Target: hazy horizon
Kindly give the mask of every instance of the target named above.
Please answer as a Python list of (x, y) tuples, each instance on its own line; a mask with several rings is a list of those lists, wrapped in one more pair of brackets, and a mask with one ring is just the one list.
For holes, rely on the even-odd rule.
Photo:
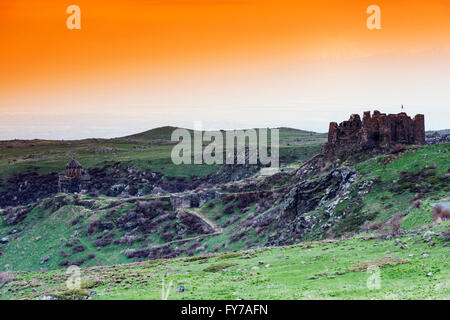
[[(50, 140), (76, 140), (92, 138), (105, 139), (125, 137), (126, 136), (136, 134), (166, 126), (171, 127), (194, 129), (195, 124), (181, 121), (169, 123), (158, 123), (147, 127), (141, 122), (142, 126), (137, 126), (136, 129), (123, 128), (103, 127), (94, 126), (90, 127), (78, 127), (75, 123), (70, 126), (78, 133), (73, 136), (67, 132), (67, 127), (56, 128), (46, 131), (41, 131), (40, 135), (35, 136), (32, 132), (36, 132), (36, 128), (31, 128), (31, 133), (25, 133), (21, 136), (14, 136), (14, 133), (5, 131), (3, 127), (0, 130), (0, 141), (11, 140), (31, 140), (35, 139)], [(203, 123), (203, 130), (234, 130), (260, 128), (287, 128), (299, 130), (309, 131), (317, 133), (328, 133), (329, 122), (341, 122), (346, 120), (350, 117), (350, 113), (348, 117), (338, 120), (329, 120), (323, 130), (312, 130), (289, 125), (261, 125), (233, 127), (220, 127)], [(450, 127), (436, 128), (429, 128), (426, 126), (426, 131), (437, 131), (450, 129)], [(407, 114), (412, 117), (416, 114)], [(362, 117), (362, 112), (358, 113)], [(373, 112), (375, 109), (369, 111)], [(47, 127), (43, 125), (42, 127)]]

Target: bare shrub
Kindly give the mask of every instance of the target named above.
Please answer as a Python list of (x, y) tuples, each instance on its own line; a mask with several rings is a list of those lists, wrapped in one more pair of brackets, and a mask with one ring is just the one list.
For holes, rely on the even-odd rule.
[(113, 242), (109, 239), (99, 239), (94, 242), (94, 245), (97, 247), (104, 247), (109, 245)]
[(166, 232), (161, 235), (161, 236), (164, 240), (168, 242), (168, 241), (172, 241), (175, 236), (175, 232), (173, 231), (168, 231), (170, 232)]
[(391, 230), (392, 234), (394, 235), (398, 235), (400, 232), (400, 219), (402, 218), (402, 214), (397, 214), (395, 215), (394, 215), (390, 222)]
[(413, 202), (413, 207), (416, 208), (421, 208), (423, 206), (423, 202), (421, 200), (417, 200)]
[(447, 242), (448, 241), (450, 240), (450, 229), (448, 229), (448, 230), (442, 233), (442, 234)]
[(234, 208), (233, 204), (231, 203), (230, 203), (226, 205), (223, 210), (223, 213), (228, 214), (229, 214), (233, 213), (235, 209)]
[(85, 250), (86, 248), (85, 246), (79, 245), (74, 247), (73, 246), (72, 252), (75, 253), (81, 252)]
[(70, 256), (69, 253), (68, 254), (65, 250), (61, 250), (59, 253), (60, 256), (63, 257), (69, 257)]
[(245, 236), (246, 232), (247, 231), (243, 230), (239, 232), (238, 233), (231, 236), (230, 239), (230, 243), (234, 243), (240, 240)]
[(369, 267), (374, 266), (378, 267), (379, 268), (386, 266), (396, 265), (401, 264), (408, 263), (411, 261), (409, 260), (405, 260), (397, 259), (390, 257), (384, 257), (380, 259), (379, 259), (363, 261), (360, 262), (350, 266), (348, 269), (352, 271), (364, 271), (368, 270)]
[(231, 194), (227, 194), (229, 195), (224, 195), (222, 198), (222, 203), (225, 205), (231, 202), (235, 199), (235, 196)]
[(87, 233), (90, 234), (94, 233), (96, 230), (96, 228), (99, 222), (98, 221), (94, 221), (90, 223), (87, 229)]
[(240, 217), (236, 215), (235, 215), (225, 222), (223, 226), (226, 227), (230, 226), (231, 225), (237, 221), (237, 219), (238, 221)]
[(62, 266), (68, 266), (70, 265), (70, 261), (68, 260), (63, 260), (59, 262), (59, 265)]
[(450, 210), (442, 208), (441, 206), (437, 206), (433, 208), (432, 215), (434, 221), (437, 221), (450, 220)]
[(369, 229), (372, 230), (377, 230), (381, 228), (384, 224), (383, 222), (375, 222), (371, 224), (370, 223)]
[(254, 193), (243, 193), (238, 196), (237, 207), (241, 209), (247, 207), (253, 203), (256, 202), (257, 198), (257, 195)]
[(370, 229), (370, 223), (369, 221), (365, 221), (363, 225), (360, 227), (360, 231), (365, 232), (369, 231)]
[(405, 151), (405, 147), (407, 147), (403, 144), (393, 143), (391, 145), (391, 153), (394, 154), (399, 153), (403, 151)]
[(1, 272), (0, 270), (0, 288), (1, 288), (7, 283), (13, 280), (13, 276), (11, 272)]

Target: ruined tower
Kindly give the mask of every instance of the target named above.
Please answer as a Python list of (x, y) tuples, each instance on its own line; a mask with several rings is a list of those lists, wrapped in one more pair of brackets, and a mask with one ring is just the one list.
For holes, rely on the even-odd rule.
[(397, 114), (391, 114), (387, 115), (378, 111), (374, 111), (372, 116), (370, 111), (364, 112), (362, 121), (358, 114), (351, 115), (350, 119), (339, 124), (335, 122), (330, 122), (328, 137), (328, 141), (323, 147), (323, 153), (326, 155), (344, 155), (359, 150), (373, 149), (377, 148), (381, 150), (386, 151), (396, 145), (410, 145), (414, 144), (421, 145), (425, 144), (425, 134), (424, 115), (418, 114), (412, 119), (404, 112)]

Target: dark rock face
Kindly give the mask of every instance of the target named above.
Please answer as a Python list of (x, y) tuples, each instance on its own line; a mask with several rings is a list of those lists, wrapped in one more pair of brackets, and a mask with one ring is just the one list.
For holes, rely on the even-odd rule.
[(0, 181), (1, 188), (0, 195), (0, 207), (15, 206), (32, 202), (45, 198), (53, 194), (57, 193), (58, 174), (54, 173), (42, 175), (34, 172), (29, 173), (19, 173), (5, 181), (4, 182)]
[(210, 226), (204, 222), (198, 217), (188, 212), (183, 211), (179, 211), (177, 215), (179, 222), (182, 225), (177, 227), (178, 230), (183, 230), (183, 234), (206, 234), (213, 233), (214, 229)]
[(136, 250), (132, 249), (124, 251), (124, 254), (129, 258), (149, 260), (161, 259), (170, 258), (174, 258), (182, 252), (179, 248), (172, 248), (169, 244), (165, 244), (167, 245), (158, 246), (147, 249), (140, 249)]
[[(352, 183), (356, 181), (356, 170), (346, 167), (340, 167), (330, 171), (314, 180), (305, 180), (298, 183), (285, 195), (281, 201), (279, 215), (272, 220), (278, 221), (276, 228), (276, 235), (268, 238), (268, 245), (278, 245), (291, 244), (301, 239), (318, 224), (324, 229), (328, 228), (330, 225), (326, 223), (329, 219), (335, 216), (335, 208), (338, 203), (349, 194), (349, 189)], [(308, 215), (308, 213), (319, 208), (323, 208), (323, 213), (321, 217)]]
[(424, 115), (418, 114), (412, 120), (406, 113), (392, 114), (387, 115), (378, 111), (374, 111), (373, 115), (368, 111), (364, 113), (362, 121), (358, 114), (353, 114), (348, 121), (344, 121), (338, 125), (336, 122), (331, 122), (329, 128), (328, 141), (323, 148), (323, 154), (330, 156), (334, 155), (338, 156), (348, 154), (356, 150), (373, 149), (377, 148), (386, 151), (397, 145), (425, 144), (425, 136)]

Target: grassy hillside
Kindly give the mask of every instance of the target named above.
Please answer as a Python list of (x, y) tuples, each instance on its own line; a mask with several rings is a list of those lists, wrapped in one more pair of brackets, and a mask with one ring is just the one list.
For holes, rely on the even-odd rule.
[[(321, 208), (307, 214), (311, 217), (317, 217), (321, 223), (317, 223), (315, 227), (308, 235), (308, 239), (319, 239), (331, 236), (337, 237), (350, 233), (359, 232), (364, 224), (377, 225), (383, 229), (391, 229), (389, 223), (395, 216), (402, 228), (409, 229), (416, 228), (431, 222), (432, 202), (447, 201), (450, 194), (450, 184), (449, 180), (450, 166), (449, 155), (450, 143), (445, 143), (420, 147), (412, 147), (401, 153), (382, 155), (354, 165), (357, 172), (357, 180), (352, 183), (346, 196), (339, 198), (335, 207), (333, 216), (327, 219), (321, 220), (324, 213), (324, 208), (336, 199), (324, 204)], [(320, 228), (324, 223), (329, 223), (332, 227), (328, 232), (324, 232)], [(420, 207), (415, 206), (416, 199), (421, 201)]]
[[(161, 299), (161, 291), (163, 280), (166, 287), (172, 284), (168, 299), (379, 299), (450, 299), (450, 290), (448, 283), (450, 272), (448, 261), (448, 248), (439, 232), (448, 228), (450, 224), (446, 222), (430, 227), (437, 235), (432, 238), (436, 245), (430, 247), (422, 238), (422, 234), (411, 234), (391, 240), (377, 240), (369, 235), (347, 240), (308, 242), (292, 246), (269, 249), (251, 250), (233, 253), (167, 260), (161, 260), (106, 267), (81, 268), (81, 289), (68, 291), (65, 282), (69, 276), (64, 270), (41, 273), (16, 273), (11, 281), (0, 290), (2, 299), (21, 298), (31, 299), (46, 295), (62, 299)], [(184, 291), (178, 289), (182, 286)]]
[[(87, 168), (101, 167), (108, 163), (125, 162), (138, 169), (160, 172), (170, 176), (206, 175), (219, 169), (215, 166), (201, 165), (191, 165), (175, 166), (171, 160), (171, 152), (175, 143), (169, 140), (174, 127), (161, 127), (138, 134), (122, 138), (112, 139), (91, 139), (71, 141), (28, 140), (0, 141), (0, 174), (1, 180), (5, 181), (15, 174), (27, 172), (36, 172), (40, 174), (47, 174), (53, 172), (64, 172), (66, 163), (74, 156)], [(280, 133), (280, 156), (283, 163), (305, 160), (314, 154), (320, 151), (321, 144), (325, 141), (325, 135), (312, 133), (294, 129), (281, 128)]]
[[(385, 221), (397, 214), (401, 215), (400, 223), (402, 227), (410, 229), (430, 222), (431, 203), (440, 201), (447, 198), (450, 194), (450, 163), (449, 159), (450, 143), (432, 145), (410, 150), (400, 155), (386, 155), (371, 159), (357, 165), (357, 169), (363, 181), (375, 181), (373, 189), (364, 198), (361, 214), (375, 212), (373, 221)], [(424, 204), (419, 208), (414, 206), (414, 200), (421, 200)]]
[[(206, 202), (202, 207), (189, 210), (212, 222), (222, 230), (220, 234), (204, 235), (199, 243), (194, 240), (182, 242), (177, 241), (200, 235), (183, 231), (180, 227), (183, 223), (172, 208), (167, 197), (153, 196), (125, 199), (118, 199), (113, 197), (82, 195), (60, 195), (42, 201), (36, 204), (5, 210), (0, 217), (0, 237), (9, 237), (10, 242), (2, 246), (3, 253), (0, 257), (0, 268), (8, 267), (12, 270), (45, 270), (65, 267), (61, 263), (67, 261), (85, 266), (104, 265), (128, 262), (138, 259), (139, 255), (124, 255), (125, 249), (133, 249), (147, 257), (149, 248), (169, 243), (167, 255), (189, 256), (238, 250), (265, 245), (270, 235), (275, 238), (280, 231), (277, 224), (266, 225), (259, 222), (262, 217), (278, 206), (289, 185), (296, 182), (295, 172), (269, 177), (258, 177), (248, 181), (235, 183), (237, 189), (229, 185), (229, 190), (222, 190), (224, 197)], [(385, 155), (357, 164), (358, 178), (353, 184), (349, 195), (338, 203), (333, 216), (322, 221), (324, 206), (305, 214), (310, 217), (317, 217), (319, 222), (300, 240), (336, 237), (360, 232), (364, 225), (377, 225), (377, 230), (390, 232), (392, 218), (397, 216), (402, 230), (414, 230), (431, 223), (431, 203), (447, 200), (450, 190), (447, 176), (450, 169), (447, 153), (450, 144), (441, 144), (412, 149), (404, 154)], [(154, 202), (162, 202), (159, 213), (148, 213), (138, 205), (139, 200), (152, 206)], [(127, 228), (121, 220), (129, 216), (133, 224)], [(368, 184), (369, 180), (373, 187), (362, 193), (360, 186)], [(325, 222), (331, 225), (330, 229), (325, 230), (320, 226)], [(77, 252), (72, 249), (76, 246), (83, 246), (84, 250)], [(421, 206), (415, 206), (414, 200), (421, 198)], [(130, 242), (122, 240), (131, 235), (135, 239)], [(141, 211), (145, 219), (137, 223)], [(103, 245), (95, 245), (99, 241), (107, 239)], [(252, 191), (238, 191), (242, 186)], [(8, 221), (17, 216), (16, 223)]]
[[(398, 153), (382, 155), (356, 164), (345, 162), (339, 167), (348, 170), (313, 172), (301, 182), (293, 170), (269, 176), (259, 175), (232, 183), (215, 185), (213, 191), (220, 191), (221, 196), (205, 202), (203, 206), (180, 210), (174, 209), (169, 195), (150, 195), (122, 198), (99, 195), (57, 195), (26, 205), (2, 209), (0, 213), (0, 239), (7, 238), (0, 246), (0, 271), (13, 271), (12, 280), (0, 286), (1, 298), (25, 297), (32, 298), (47, 294), (61, 298), (79, 294), (97, 299), (159, 299), (162, 277), (186, 288), (185, 292), (172, 292), (170, 299), (219, 299), (380, 298), (449, 298), (448, 279), (450, 269), (447, 261), (449, 221), (435, 222), (432, 216), (432, 204), (449, 200), (450, 142), (426, 146), (412, 146)], [(147, 168), (145, 154), (164, 160), (171, 145), (155, 140), (148, 142), (149, 152), (136, 151), (136, 141), (119, 140), (85, 140), (69, 146), (47, 141), (16, 141), (14, 147), (0, 149), (6, 156), (23, 159), (11, 167), (34, 161), (47, 170), (63, 159), (66, 151), (78, 149), (77, 158), (84, 153), (86, 162), (100, 160), (90, 147), (94, 143), (121, 145), (122, 151), (114, 151), (123, 157), (130, 152), (128, 161), (137, 167), (141, 160), (142, 168)], [(318, 134), (282, 128), (280, 136), (285, 152), (294, 152), (290, 166), (296, 167), (320, 147)], [(297, 213), (289, 221), (280, 211), (291, 190), (303, 182), (305, 200), (316, 197), (323, 200), (310, 211)], [(85, 280), (82, 291), (69, 292), (64, 288), (65, 270), (70, 265), (80, 266)], [(367, 266), (373, 264), (381, 266), (381, 289), (370, 290), (365, 283), (373, 271), (367, 272)], [(351, 170), (357, 173), (349, 185), (333, 185), (333, 176)], [(284, 244), (303, 241), (299, 244), (263, 249), (274, 239), (284, 239)], [(290, 238), (290, 232), (298, 227), (306, 228), (300, 238)], [(325, 196), (334, 187), (342, 188), (342, 194), (329, 198)], [(38, 158), (23, 156), (31, 149), (40, 151)], [(422, 241), (427, 230), (433, 232), (432, 241)], [(50, 159), (36, 160), (47, 154)], [(162, 137), (164, 130), (155, 136)]]

